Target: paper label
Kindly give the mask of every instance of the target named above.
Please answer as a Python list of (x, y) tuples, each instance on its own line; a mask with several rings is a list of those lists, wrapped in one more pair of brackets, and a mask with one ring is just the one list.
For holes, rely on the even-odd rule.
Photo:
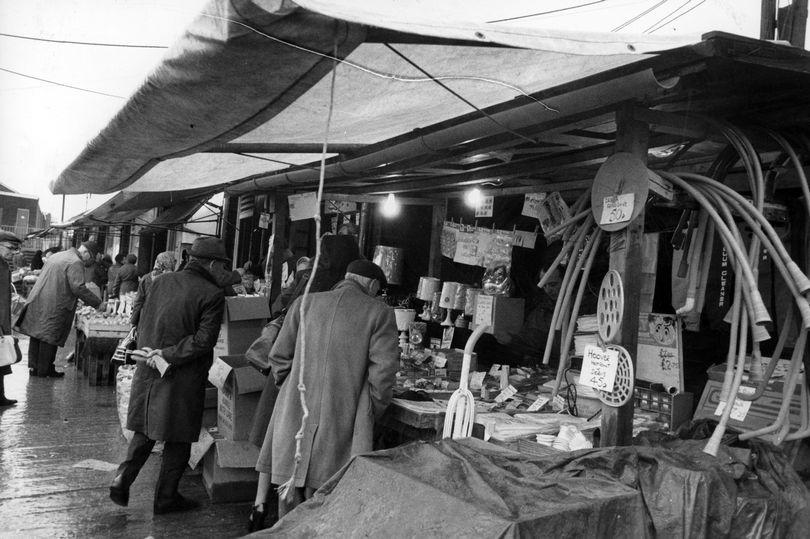
[(510, 410), (514, 410), (518, 409), (521, 403), (521, 401), (517, 399), (513, 399), (509, 401), (505, 407), (505, 409)]
[[(750, 408), (753, 401), (749, 401), (740, 399), (735, 399), (732, 409), (730, 413), (730, 418), (740, 422), (743, 422)], [(749, 395), (755, 393), (755, 387), (740, 386), (738, 393)], [(726, 401), (720, 401), (715, 411), (714, 415), (718, 416), (722, 415), (726, 406)]]
[(522, 210), (521, 215), (537, 218), (539, 221), (540, 215), (540, 207), (546, 198), (546, 193), (526, 193), (524, 199), (524, 204)]
[(492, 217), (493, 213), (494, 200), (494, 196), (484, 196), (479, 204), (475, 209), (475, 217)]
[(500, 364), (493, 364), (488, 372), (489, 376), (494, 377), (498, 377), (501, 366)]
[(451, 348), (451, 346), (454, 334), (455, 327), (451, 326), (450, 327), (446, 327), (443, 331), (442, 339), (440, 348), (447, 349)]
[(620, 223), (628, 221), (631, 219), (634, 207), (634, 194), (632, 193), (603, 197), (603, 209), (599, 225)]
[(260, 216), (259, 223), (258, 227), (265, 229), (269, 228), (270, 220), (271, 216), (270, 213), (263, 212)]
[(514, 246), (519, 247), (530, 249), (534, 249), (535, 247), (537, 237), (537, 233), (533, 232), (515, 230)]
[(514, 386), (510, 385), (504, 389), (496, 396), (494, 400), (499, 403), (503, 402), (512, 397), (517, 393), (517, 389)]
[(289, 215), (290, 221), (295, 221), (314, 218), (318, 211), (317, 198), (317, 193), (313, 192), (288, 195)]
[(579, 381), (580, 384), (604, 391), (612, 391), (615, 379), (618, 363), (619, 351), (610, 349), (603, 349), (597, 346), (587, 345), (584, 350), (582, 368)]
[(474, 323), (476, 325), (481, 325), (492, 326), (493, 296), (482, 294), (478, 294), (476, 301)]
[(439, 368), (444, 368), (447, 362), (447, 357), (443, 354), (437, 354), (433, 356), (433, 361), (434, 367)]
[(543, 396), (539, 396), (528, 408), (528, 411), (531, 412), (538, 411), (544, 407), (549, 401), (549, 399)]
[(555, 411), (562, 411), (566, 409), (566, 404), (565, 399), (560, 395), (558, 395), (553, 398), (552, 402), (552, 406)]
[(472, 390), (480, 390), (483, 385), (484, 379), (487, 373), (483, 372), (474, 372), (470, 374), (469, 383), (469, 388)]

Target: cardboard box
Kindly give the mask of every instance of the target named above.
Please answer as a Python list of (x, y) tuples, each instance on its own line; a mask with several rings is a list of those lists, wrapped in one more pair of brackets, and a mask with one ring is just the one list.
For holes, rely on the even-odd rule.
[[(435, 352), (437, 356), (443, 356), (445, 359), (444, 367), (447, 372), (447, 376), (449, 380), (459, 381), (462, 367), (464, 351), (460, 349), (455, 348), (451, 349), (439, 349)], [(474, 352), (471, 357), (470, 372), (475, 372), (477, 369), (477, 353)]]
[(209, 371), (208, 380), (218, 388), (217, 409), (217, 425), (219, 432), (224, 438), (235, 441), (247, 440), (256, 408), (267, 379), (241, 355), (217, 357)]
[(238, 296), (234, 297), (225, 297), (226, 303), (222, 324), (217, 342), (214, 349), (214, 357), (229, 355), (243, 354), (260, 335), (263, 328), (271, 314), (267, 298), (263, 296)]
[(203, 484), (213, 503), (252, 501), (255, 497), (258, 479), (258, 472), (254, 469), (259, 455), (259, 449), (251, 443), (246, 441), (235, 441), (223, 439), (219, 435), (215, 435), (213, 444), (203, 458), (203, 469), (202, 474)]
[(519, 332), (523, 325), (524, 319), (524, 298), (511, 298), (503, 296), (488, 296), (480, 295), (476, 301), (476, 311), (469, 329), (474, 330), (477, 325), (482, 324), (491, 326), (487, 333), (495, 334)]

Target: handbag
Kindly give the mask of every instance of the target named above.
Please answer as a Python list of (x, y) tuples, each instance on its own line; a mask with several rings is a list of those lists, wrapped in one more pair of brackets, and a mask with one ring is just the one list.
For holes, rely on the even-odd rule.
[(7, 366), (20, 362), (22, 358), (22, 354), (18, 343), (18, 339), (10, 335), (5, 335), (0, 328), (0, 367)]
[(118, 344), (110, 361), (112, 362), (117, 361), (123, 363), (127, 362), (129, 353), (137, 348), (137, 327), (133, 326), (125, 337)]

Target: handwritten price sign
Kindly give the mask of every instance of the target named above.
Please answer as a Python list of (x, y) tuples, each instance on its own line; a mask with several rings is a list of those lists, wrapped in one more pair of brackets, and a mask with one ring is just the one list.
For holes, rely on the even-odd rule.
[(618, 365), (619, 352), (617, 350), (603, 349), (597, 346), (590, 345), (585, 347), (582, 368), (579, 383), (591, 387), (595, 389), (609, 392), (613, 390), (614, 383)]
[(628, 221), (631, 219), (634, 207), (634, 193), (603, 197), (603, 209), (599, 225), (620, 223)]

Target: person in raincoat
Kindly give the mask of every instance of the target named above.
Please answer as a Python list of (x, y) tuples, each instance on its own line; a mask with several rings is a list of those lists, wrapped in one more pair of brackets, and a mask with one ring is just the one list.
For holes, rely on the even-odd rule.
[[(260, 472), (270, 472), (272, 483), (283, 484), (292, 479), (295, 499), (289, 504), (279, 495), (279, 517), (310, 496), (355, 455), (372, 450), (373, 426), (390, 402), (399, 362), (398, 336), (393, 309), (374, 298), (387, 281), (380, 267), (368, 260), (354, 260), (347, 268), (345, 278), (330, 291), (308, 295), (304, 317), (300, 317), (299, 298), (293, 302), (270, 355), (272, 374), (280, 390), (256, 468)], [(309, 415), (301, 446), (302, 459), (295, 469), (296, 433), (300, 428), (302, 413), (298, 385), (301, 362), (301, 328), (306, 325), (306, 356), (304, 378)]]
[[(3, 335), (12, 335), (11, 319), (12, 305), (12, 292), (11, 271), (9, 263), (15, 253), (20, 251), (22, 240), (11, 232), (0, 230), (0, 329)], [(11, 365), (0, 366), (0, 408), (16, 404), (17, 400), (7, 398), (5, 394), (4, 377), (12, 373)]]
[(63, 346), (70, 332), (74, 317), (78, 298), (86, 304), (103, 310), (106, 306), (99, 297), (94, 294), (85, 286), (84, 269), (94, 262), (99, 248), (93, 241), (86, 241), (78, 248), (71, 248), (50, 256), (17, 319), (15, 327), (18, 331), (29, 336), (28, 364), (31, 375), (41, 377), (63, 377), (64, 373), (55, 370), (54, 364), (58, 347)]
[[(138, 346), (147, 353), (146, 361), (138, 363), (132, 382), (126, 428), (134, 431), (125, 460), (120, 466), (110, 488), (110, 499), (123, 507), (128, 504), (130, 487), (149, 456), (157, 439), (164, 442), (162, 462), (156, 488), (153, 509), (155, 514), (194, 509), (199, 503), (178, 493), (178, 485), (189, 459), (191, 444), (197, 441), (202, 423), (206, 382), (225, 306), (223, 284), (232, 275), (226, 268), (229, 264), (223, 240), (204, 236), (192, 244), (189, 261), (183, 271), (165, 273), (154, 278), (147, 291), (138, 319)], [(156, 367), (155, 356), (161, 356), (170, 365), (162, 376)]]

